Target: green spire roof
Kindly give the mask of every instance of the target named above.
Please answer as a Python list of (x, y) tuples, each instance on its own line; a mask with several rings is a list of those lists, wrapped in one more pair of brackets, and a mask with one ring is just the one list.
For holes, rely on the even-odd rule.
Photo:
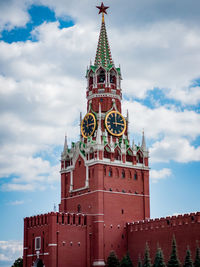
[(96, 55), (95, 60), (94, 66), (99, 66), (101, 65), (106, 68), (110, 68), (115, 65), (114, 64), (112, 60), (110, 49), (108, 41), (108, 39), (105, 24), (104, 20), (103, 18), (102, 23), (99, 38)]

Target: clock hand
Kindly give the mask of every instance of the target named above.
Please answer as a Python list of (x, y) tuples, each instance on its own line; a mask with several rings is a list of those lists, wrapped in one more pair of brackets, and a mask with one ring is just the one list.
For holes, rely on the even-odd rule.
[(115, 124), (125, 126), (123, 125), (125, 124), (121, 123), (116, 122)]
[(94, 123), (90, 123), (90, 124), (87, 125), (89, 126), (94, 125)]

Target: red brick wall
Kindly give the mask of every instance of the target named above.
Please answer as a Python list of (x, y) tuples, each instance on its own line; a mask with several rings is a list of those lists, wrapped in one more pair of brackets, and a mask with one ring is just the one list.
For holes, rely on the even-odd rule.
[(133, 260), (135, 265), (137, 264), (139, 253), (143, 259), (144, 255), (145, 245), (147, 241), (150, 248), (150, 253), (153, 263), (158, 243), (163, 251), (165, 258), (165, 260), (167, 263), (171, 254), (172, 240), (173, 234), (176, 239), (179, 258), (183, 265), (186, 253), (187, 246), (189, 246), (192, 254), (193, 260), (195, 256), (196, 245), (196, 241), (200, 241), (200, 213), (195, 214), (188, 214), (181, 216), (176, 216), (158, 219), (142, 222), (131, 224), (128, 225), (128, 249)]
[[(28, 267), (33, 265), (33, 263), (36, 259), (35, 242), (35, 237), (41, 237), (41, 243), (40, 258), (46, 266), (51, 267), (76, 266), (81, 266), (85, 267), (88, 266), (87, 243), (87, 226), (83, 223), (85, 223), (84, 216), (80, 215), (67, 214), (57, 213), (53, 213), (27, 218), (24, 219), (25, 224), (25, 228), (26, 236), (24, 236), (24, 247), (29, 249), (24, 249), (24, 267)], [(42, 225), (41, 220), (38, 224), (38, 219), (44, 218), (45, 216), (47, 217), (46, 224), (44, 220)], [(36, 222), (31, 227), (31, 219)], [(68, 215), (70, 216), (70, 220), (68, 220)]]

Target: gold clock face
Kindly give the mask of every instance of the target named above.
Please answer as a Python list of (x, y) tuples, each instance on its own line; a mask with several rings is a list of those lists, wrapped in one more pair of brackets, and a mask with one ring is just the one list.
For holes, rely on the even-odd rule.
[(86, 138), (92, 136), (96, 128), (96, 121), (95, 116), (91, 113), (87, 113), (83, 119), (81, 125), (81, 132), (84, 138)]
[(119, 112), (115, 111), (111, 111), (106, 115), (105, 122), (106, 128), (109, 133), (115, 136), (120, 136), (125, 132), (126, 128), (126, 122), (124, 118)]

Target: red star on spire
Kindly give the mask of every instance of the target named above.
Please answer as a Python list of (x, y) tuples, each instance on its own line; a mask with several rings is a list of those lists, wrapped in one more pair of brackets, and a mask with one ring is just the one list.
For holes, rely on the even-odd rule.
[(110, 8), (108, 6), (104, 6), (103, 2), (102, 1), (101, 6), (96, 6), (99, 10), (99, 14), (102, 13), (103, 13), (107, 14), (106, 9)]

